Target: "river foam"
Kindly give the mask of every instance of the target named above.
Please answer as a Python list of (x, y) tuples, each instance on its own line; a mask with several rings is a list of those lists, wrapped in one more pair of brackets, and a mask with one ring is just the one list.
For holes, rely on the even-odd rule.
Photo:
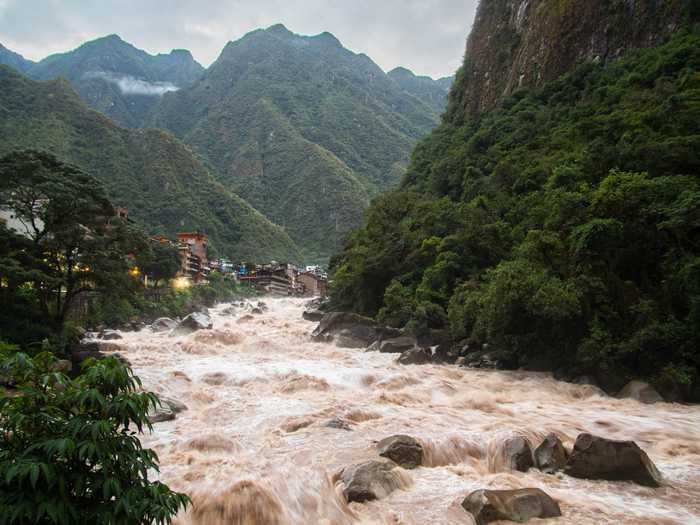
[[(460, 502), (470, 491), (482, 488), (540, 487), (561, 503), (563, 517), (546, 522), (571, 525), (630, 524), (700, 524), (700, 407), (664, 403), (649, 405), (606, 397), (590, 387), (557, 382), (547, 374), (469, 370), (445, 365), (402, 366), (394, 363), (395, 355), (365, 352), (309, 341), (314, 324), (301, 319), (302, 299), (264, 299), (270, 308), (261, 315), (224, 315), (225, 305), (212, 310), (214, 329), (176, 337), (148, 331), (123, 334), (119, 351), (128, 358), (147, 389), (183, 402), (189, 407), (172, 421), (154, 424), (154, 432), (143, 437), (144, 445), (157, 451), (161, 466), (160, 480), (192, 496), (195, 507), (177, 518), (178, 525), (419, 524), (473, 524), (471, 516), (461, 509)], [(583, 480), (531, 470), (527, 473), (511, 472), (503, 458), (503, 441), (515, 435), (526, 437), (536, 446), (549, 432), (555, 432), (569, 449), (580, 432), (589, 432), (610, 438), (635, 440), (653, 459), (668, 484), (654, 490), (627, 483)], [(426, 466), (405, 473), (407, 482), (383, 500), (362, 504), (345, 504), (337, 475), (344, 466), (376, 457), (375, 442), (394, 433), (410, 434), (423, 442)], [(350, 430), (325, 426), (334, 417), (346, 422)]]

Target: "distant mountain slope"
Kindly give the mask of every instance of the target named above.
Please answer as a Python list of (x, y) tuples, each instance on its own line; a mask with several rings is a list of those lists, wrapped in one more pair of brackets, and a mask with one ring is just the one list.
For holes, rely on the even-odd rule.
[(111, 35), (85, 43), (73, 51), (49, 56), (25, 70), (30, 77), (39, 80), (47, 80), (60, 77), (67, 78), (84, 101), (93, 108), (129, 127), (141, 126), (146, 115), (164, 93), (191, 85), (203, 72), (202, 66), (194, 60), (188, 50), (174, 50), (167, 54), (151, 55), (124, 41), (116, 35)]
[(10, 50), (0, 44), (0, 64), (4, 64), (14, 68), (21, 72), (25, 72), (34, 65), (34, 62), (26, 59), (21, 55)]
[(445, 107), (450, 86), (455, 77), (445, 77), (435, 80), (427, 76), (418, 76), (408, 69), (401, 67), (397, 67), (386, 74), (407, 92), (433, 107), (433, 109), (439, 113), (443, 111)]
[(333, 35), (326, 33), (311, 37), (299, 36), (278, 25), (250, 33), (238, 41), (228, 43), (218, 59), (192, 87), (164, 95), (149, 124), (167, 129), (193, 146), (215, 166), (223, 183), (241, 194), (280, 223), (287, 225), (295, 241), (315, 254), (328, 255), (334, 251), (345, 231), (357, 225), (369, 195), (398, 181), (406, 166), (413, 143), (436, 125), (440, 111), (405, 90), (366, 56), (346, 50)]
[(44, 149), (89, 171), (104, 183), (113, 203), (129, 206), (131, 216), (153, 233), (164, 233), (172, 235), (181, 230), (200, 229), (210, 236), (213, 248), (232, 257), (251, 260), (287, 259), (300, 260), (297, 248), (287, 234), (279, 227), (270, 222), (239, 197), (222, 187), (184, 144), (166, 132), (155, 130), (138, 131), (121, 128), (102, 115), (87, 108), (66, 81), (35, 82), (4, 66), (0, 66), (0, 155), (19, 148)]

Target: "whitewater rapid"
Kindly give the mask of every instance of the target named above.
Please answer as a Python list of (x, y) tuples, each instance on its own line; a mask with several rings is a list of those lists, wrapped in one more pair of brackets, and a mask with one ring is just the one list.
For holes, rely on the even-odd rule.
[[(143, 445), (157, 451), (162, 469), (158, 477), (172, 488), (190, 494), (195, 506), (175, 520), (176, 525), (419, 524), (473, 524), (472, 517), (459, 506), (467, 493), (480, 488), (539, 487), (561, 503), (562, 518), (528, 522), (575, 525), (628, 524), (700, 524), (700, 407), (663, 403), (648, 405), (601, 396), (594, 387), (557, 382), (546, 374), (470, 370), (448, 365), (397, 365), (395, 354), (370, 353), (309, 341), (315, 324), (302, 320), (303, 300), (264, 298), (269, 308), (263, 315), (223, 314), (226, 304), (211, 310), (214, 328), (176, 337), (147, 330), (122, 334), (120, 350), (143, 381), (144, 388), (185, 403), (188, 408), (173, 420), (154, 424), (153, 432), (142, 437)], [(666, 486), (654, 489), (623, 482), (590, 481), (543, 473), (533, 468), (527, 473), (508, 471), (502, 456), (502, 444), (509, 436), (523, 435), (536, 447), (549, 432), (555, 432), (570, 450), (578, 433), (587, 432), (614, 439), (634, 440), (648, 453), (665, 478)], [(411, 435), (424, 443), (427, 465), (405, 473), (406, 486), (377, 502), (345, 504), (337, 474), (345, 466), (376, 457), (375, 443), (382, 438), (399, 433)], [(336, 416), (351, 424), (351, 431), (323, 426)]]

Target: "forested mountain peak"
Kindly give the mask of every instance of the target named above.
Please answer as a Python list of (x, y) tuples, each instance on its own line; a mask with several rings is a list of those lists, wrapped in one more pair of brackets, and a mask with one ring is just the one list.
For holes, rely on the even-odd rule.
[(33, 61), (25, 59), (22, 55), (12, 51), (0, 44), (0, 64), (4, 64), (14, 68), (21, 72), (25, 72), (34, 65)]
[(74, 50), (49, 56), (25, 70), (30, 77), (41, 80), (63, 77), (68, 79), (87, 104), (128, 127), (137, 127), (141, 125), (146, 115), (164, 93), (176, 90), (189, 85), (203, 73), (203, 67), (195, 61), (190, 52), (185, 50), (174, 50), (168, 53), (152, 55), (134, 46), (114, 33), (85, 43)]
[(415, 141), (435, 127), (444, 104), (444, 91), (430, 103), (391, 78), (367, 56), (347, 49), (330, 33), (308, 36), (298, 35), (280, 24), (248, 33), (240, 39), (227, 44), (218, 58), (191, 87), (165, 94), (148, 124), (167, 129), (191, 145), (214, 166), (222, 183), (242, 196), (275, 222), (286, 227), (298, 245), (306, 248), (309, 255), (323, 260), (339, 247), (344, 234), (358, 224), (370, 195), (399, 181)]

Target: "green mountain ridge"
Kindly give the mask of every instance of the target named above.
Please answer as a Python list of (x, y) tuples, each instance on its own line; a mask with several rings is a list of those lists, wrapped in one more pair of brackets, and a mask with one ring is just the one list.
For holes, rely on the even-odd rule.
[(178, 231), (197, 229), (209, 234), (213, 251), (241, 260), (301, 260), (297, 247), (281, 227), (273, 224), (241, 198), (219, 184), (191, 150), (170, 134), (160, 130), (132, 130), (120, 127), (104, 116), (86, 107), (68, 83), (63, 80), (37, 82), (22, 76), (6, 66), (0, 66), (0, 155), (18, 149), (43, 149), (88, 171), (104, 184), (110, 198), (115, 204), (128, 206), (131, 217), (153, 234), (166, 234), (172, 236)]
[(440, 111), (402, 88), (366, 56), (348, 51), (330, 32), (314, 36), (297, 36), (280, 24), (267, 29), (253, 31), (237, 41), (228, 43), (217, 60), (193, 86), (164, 95), (147, 124), (167, 129), (192, 146), (214, 166), (221, 182), (243, 196), (278, 223), (287, 226), (295, 242), (315, 257), (325, 258), (337, 248), (345, 233), (358, 224), (370, 196), (398, 181), (408, 161), (409, 152), (417, 140), (436, 125)]
[(35, 63), (30, 60), (26, 59), (21, 55), (8, 49), (1, 44), (0, 45), (0, 64), (5, 64), (21, 72), (25, 72), (32, 67)]
[(151, 108), (156, 105), (163, 93), (191, 85), (205, 69), (196, 62), (188, 50), (174, 50), (167, 54), (151, 55), (124, 41), (118, 35), (109, 35), (86, 43), (74, 50), (49, 56), (24, 70), (27, 75), (37, 80), (48, 80), (61, 77), (67, 79), (88, 105), (128, 127), (140, 127)]
[(434, 110), (441, 114), (445, 107), (450, 86), (454, 80), (454, 76), (443, 77), (436, 80), (428, 76), (422, 76), (416, 75), (408, 69), (403, 67), (396, 67), (386, 74), (407, 92), (433, 107)]

